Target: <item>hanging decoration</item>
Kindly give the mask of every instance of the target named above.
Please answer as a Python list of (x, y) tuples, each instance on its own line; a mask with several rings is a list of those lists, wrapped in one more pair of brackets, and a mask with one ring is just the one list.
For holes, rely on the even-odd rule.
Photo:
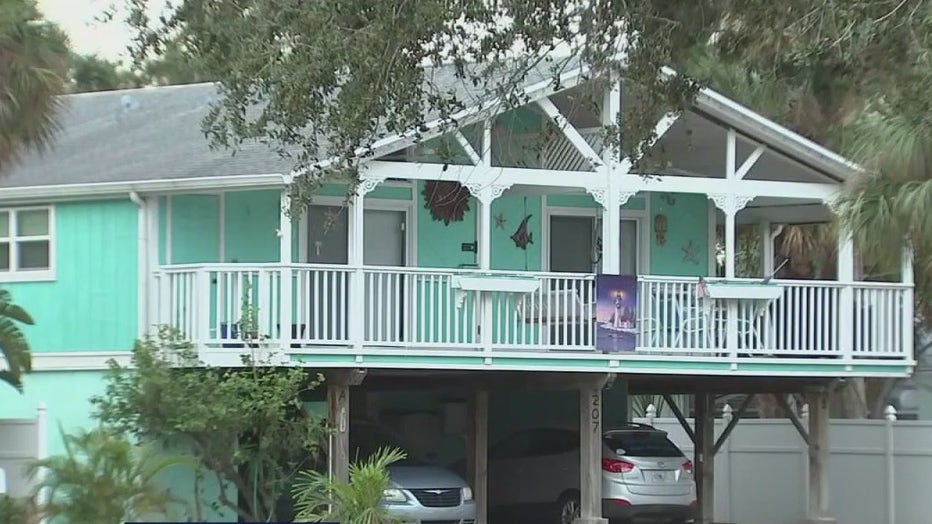
[(433, 219), (437, 221), (443, 221), (445, 225), (463, 220), (465, 213), (470, 210), (469, 203), (470, 195), (469, 190), (457, 181), (438, 181), (432, 180), (426, 182), (422, 194), (425, 199), (424, 208), (429, 210)]
[(495, 218), (495, 227), (499, 229), (504, 229), (507, 222), (507, 220), (503, 213), (499, 213)]
[(667, 227), (668, 225), (667, 216), (661, 213), (654, 216), (654, 230), (656, 242), (659, 246), (664, 246), (666, 242)]
[(662, 193), (661, 198), (667, 205), (671, 207), (676, 205), (676, 198), (673, 194), (669, 193)]
[(528, 231), (528, 222), (532, 215), (528, 214), (524, 218), (514, 233), (511, 237), (517, 247), (526, 250), (528, 245), (533, 243), (533, 234)]
[(694, 265), (699, 265), (699, 246), (692, 240), (691, 240), (681, 248), (683, 252), (683, 261), (691, 263)]

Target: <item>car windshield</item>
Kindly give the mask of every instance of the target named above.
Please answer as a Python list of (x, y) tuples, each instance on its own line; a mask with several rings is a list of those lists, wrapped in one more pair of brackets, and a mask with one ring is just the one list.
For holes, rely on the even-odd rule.
[(607, 433), (604, 437), (605, 444), (612, 450), (624, 455), (634, 457), (682, 457), (683, 453), (670, 441), (664, 433), (656, 431), (618, 431)]
[(381, 448), (391, 448), (403, 451), (407, 455), (405, 459), (394, 463), (394, 465), (405, 465), (409, 466), (420, 465), (424, 464), (413, 456), (409, 450), (403, 446), (391, 435), (374, 426), (362, 425), (351, 429), (350, 434), (350, 443), (351, 457), (355, 460), (365, 460), (372, 456)]

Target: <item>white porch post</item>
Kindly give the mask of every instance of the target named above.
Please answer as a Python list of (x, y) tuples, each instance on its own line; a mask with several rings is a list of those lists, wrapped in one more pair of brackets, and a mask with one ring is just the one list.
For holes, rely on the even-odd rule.
[[(725, 279), (732, 279), (736, 278), (736, 214), (751, 201), (753, 197), (729, 194), (708, 195), (717, 208), (721, 209), (725, 216)], [(738, 303), (734, 300), (728, 300), (726, 307), (726, 349), (732, 358), (737, 358), (738, 340)]]
[[(497, 184), (490, 182), (479, 182), (467, 183), (466, 187), (479, 203), (477, 241), (478, 258), (480, 270), (487, 271), (491, 269), (491, 203), (502, 194), (511, 185)], [(479, 316), (480, 320), (479, 331), (481, 346), (485, 352), (491, 352), (493, 340), (492, 334), (493, 316), (493, 306), (491, 293), (482, 292), (479, 305)]]
[(903, 250), (901, 274), (901, 278), (902, 282), (910, 287), (904, 291), (902, 297), (903, 324), (902, 328), (903, 332), (902, 336), (903, 346), (902, 350), (905, 355), (911, 355), (913, 351), (914, 341), (913, 341), (915, 325), (914, 306), (914, 276), (912, 258), (912, 250), (908, 247)]
[(838, 348), (845, 360), (853, 359), (854, 341), (854, 315), (856, 306), (854, 293), (855, 269), (855, 261), (853, 240), (849, 231), (843, 229), (839, 231), (837, 263), (837, 280), (841, 284), (839, 300), (840, 308), (838, 316), (838, 323), (839, 333)]
[[(491, 177), (492, 151), (492, 120), (486, 120), (483, 124), (483, 133), (482, 148), (479, 166), (479, 171), (473, 181), (464, 185), (478, 202), (477, 239), (477, 256), (479, 270), (487, 271), (491, 269), (491, 208), (492, 202), (511, 186), (511, 182), (499, 183), (499, 179)], [(483, 292), (480, 297), (479, 310), (479, 335), (482, 349), (486, 352), (491, 352), (493, 340), (493, 310), (491, 293)]]
[[(282, 266), (280, 274), (280, 302), (279, 337), (282, 351), (287, 352), (291, 345), (292, 338), (293, 312), (293, 273), (291, 264), (293, 263), (292, 245), (293, 239), (293, 224), (290, 212), (291, 208), (290, 188), (287, 186), (281, 190), (280, 201), (280, 221), (279, 228), (280, 252), (279, 256)], [(299, 329), (296, 336), (302, 336)]]
[[(622, 180), (618, 177), (623, 174), (619, 170), (620, 155), (616, 148), (610, 147), (606, 144), (602, 150), (603, 164), (602, 168), (606, 176), (606, 194), (600, 198), (594, 195), (596, 200), (602, 205), (602, 274), (620, 274), (620, 227), (622, 198), (626, 201), (629, 195), (624, 196), (619, 192)], [(604, 95), (601, 118), (603, 126), (609, 126), (617, 124), (621, 108), (621, 82), (614, 82)]]
[(370, 183), (362, 182), (357, 186), (356, 191), (350, 200), (348, 261), (353, 271), (350, 278), (350, 293), (348, 322), (349, 338), (352, 346), (358, 350), (363, 346), (365, 339), (365, 318), (369, 308), (365, 303), (365, 274), (363, 270), (364, 260), (364, 204), (365, 196), (378, 182)]

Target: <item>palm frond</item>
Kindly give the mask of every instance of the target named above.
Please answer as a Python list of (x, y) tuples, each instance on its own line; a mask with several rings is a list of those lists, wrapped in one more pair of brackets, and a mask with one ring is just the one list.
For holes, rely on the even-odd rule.
[(311, 471), (299, 473), (292, 491), (298, 520), (346, 522), (356, 524), (389, 524), (394, 522), (382, 504), (386, 490), (390, 487), (389, 466), (405, 458), (405, 452), (396, 449), (382, 448), (364, 461), (351, 464), (349, 472), (349, 483), (341, 483), (333, 481), (323, 474)]
[(22, 393), (22, 374), (32, 372), (31, 349), (25, 335), (16, 322), (30, 325), (34, 324), (32, 317), (21, 307), (13, 303), (10, 293), (6, 290), (0, 290), (0, 353), (4, 358), (7, 369), (0, 371), (0, 382), (6, 382)]
[(93, 522), (103, 524), (119, 524), (126, 520), (140, 520), (152, 516), (163, 515), (169, 506), (177, 502), (165, 490), (158, 487), (154, 480), (167, 469), (177, 465), (193, 465), (191, 458), (178, 456), (161, 456), (154, 447), (135, 445), (123, 438), (103, 429), (67, 434), (60, 428), (66, 453), (31, 463), (27, 470), (34, 476), (40, 471), (46, 472), (38, 481), (37, 490), (47, 490), (47, 502), (42, 509), (45, 516), (51, 518), (61, 518), (68, 522)]
[(67, 92), (68, 39), (58, 27), (43, 20), (34, 3), (26, 0), (10, 0), (0, 3), (0, 170), (8, 170), (9, 166), (19, 161), (26, 150), (45, 151), (51, 146), (60, 127), (59, 122), (65, 104), (61, 96)]

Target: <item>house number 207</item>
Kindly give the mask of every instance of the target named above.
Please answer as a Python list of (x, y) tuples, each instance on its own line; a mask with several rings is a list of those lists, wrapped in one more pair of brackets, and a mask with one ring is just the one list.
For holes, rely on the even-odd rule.
[(601, 431), (601, 410), (600, 406), (601, 396), (599, 393), (594, 393), (590, 395), (590, 416), (593, 434), (599, 434)]

